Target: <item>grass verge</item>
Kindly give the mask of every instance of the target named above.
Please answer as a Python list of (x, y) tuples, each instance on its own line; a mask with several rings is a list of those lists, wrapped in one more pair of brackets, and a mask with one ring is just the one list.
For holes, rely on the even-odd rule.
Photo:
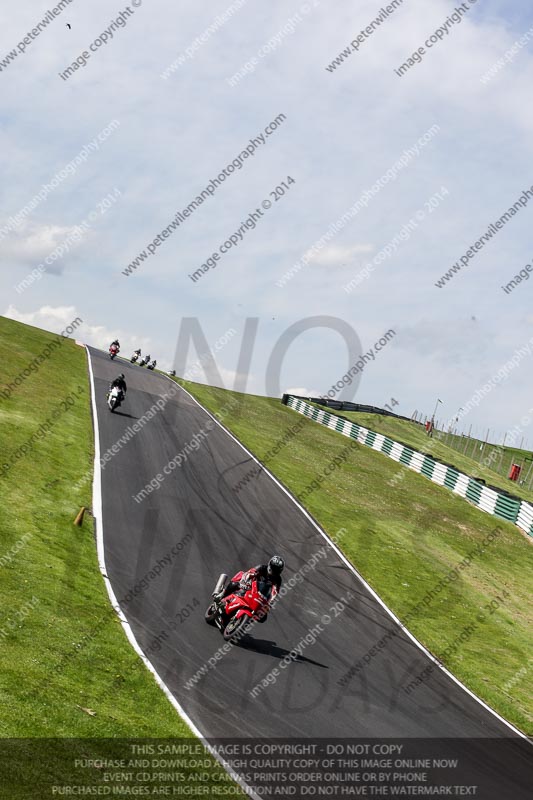
[[(533, 492), (524, 486), (512, 481), (490, 468), (492, 462), (496, 467), (503, 459), (507, 465), (512, 457), (523, 464), (524, 457), (532, 454), (512, 448), (501, 448), (472, 439), (467, 440), (466, 454), (461, 453), (455, 447), (446, 445), (447, 438), (444, 433), (440, 439), (436, 430), (433, 436), (429, 438), (420, 424), (382, 415), (366, 413), (337, 411), (310, 403), (323, 410), (326, 410), (333, 415), (340, 416), (409, 446), (419, 451), (427, 453), (436, 459), (452, 465), (465, 474), (483, 479), (486, 483), (504, 490), (522, 499), (533, 502)], [(494, 457), (494, 463), (489, 460), (489, 454), (496, 450), (498, 458)], [(460, 437), (454, 437), (453, 444), (460, 443)], [(476, 457), (471, 457), (475, 449)], [(526, 475), (529, 466), (523, 471)], [(484, 449), (479, 449), (480, 444)]]

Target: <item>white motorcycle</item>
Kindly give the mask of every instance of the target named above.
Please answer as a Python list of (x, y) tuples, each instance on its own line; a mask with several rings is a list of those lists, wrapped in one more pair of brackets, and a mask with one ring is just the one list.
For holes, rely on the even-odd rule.
[(119, 407), (122, 402), (124, 398), (122, 391), (119, 387), (115, 386), (108, 393), (107, 397), (107, 401), (110, 411), (112, 412)]

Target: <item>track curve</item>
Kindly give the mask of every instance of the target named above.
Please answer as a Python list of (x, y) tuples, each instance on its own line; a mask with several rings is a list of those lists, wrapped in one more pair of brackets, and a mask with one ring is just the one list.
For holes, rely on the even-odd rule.
[[(163, 682), (205, 737), (272, 737), (511, 738), (520, 735), (438, 667), (409, 696), (402, 687), (433, 663), (405, 631), (400, 630), (366, 668), (342, 686), (347, 671), (375, 645), (393, 625), (389, 612), (327, 541), (313, 521), (265, 470), (237, 494), (231, 489), (255, 465), (249, 454), (220, 426), (215, 424), (195, 451), (139, 503), (133, 498), (201, 431), (205, 431), (212, 418), (189, 394), (180, 388), (171, 400), (105, 464), (102, 477), (103, 540), (107, 575), (137, 641)], [(190, 681), (224, 643), (219, 633), (205, 624), (202, 618), (218, 574), (261, 562), (280, 550), (286, 561), (285, 581), (322, 551), (318, 567), (284, 597), (265, 625), (256, 625), (251, 635), (234, 647), (192, 685)], [(169, 390), (169, 380), (90, 348), (101, 454), (107, 450)], [(330, 612), (338, 598), (353, 595), (344, 610), (325, 624), (314, 642), (280, 672), (278, 679), (252, 698), (250, 691)], [(493, 762), (495, 797), (518, 796), (513, 769), (503, 751), (500, 763)], [(112, 415), (104, 402), (107, 385), (119, 371), (124, 371), (129, 389), (125, 404)], [(159, 574), (149, 578), (150, 573), (159, 563)]]

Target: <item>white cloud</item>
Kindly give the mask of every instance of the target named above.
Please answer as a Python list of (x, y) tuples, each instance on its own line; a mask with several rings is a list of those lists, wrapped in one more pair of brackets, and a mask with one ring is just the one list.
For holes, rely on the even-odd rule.
[[(39, 263), (45, 264), (45, 258), (74, 233), (74, 227), (59, 225), (44, 225), (25, 222), (17, 230), (10, 232), (2, 244), (2, 253), (4, 258), (14, 265), (22, 265), (26, 268), (30, 267), (37, 267)], [(46, 272), (60, 274), (63, 270), (63, 263), (60, 259), (46, 266)]]
[(350, 246), (331, 246), (315, 252), (309, 251), (309, 264), (313, 263), (321, 266), (338, 267), (350, 266), (350, 263), (357, 254), (373, 252), (374, 248), (372, 244), (358, 244)]
[(21, 312), (11, 304), (4, 313), (5, 317), (56, 333), (60, 333), (63, 328), (78, 316), (75, 306), (60, 306), (56, 307), (48, 306), (44, 306), (35, 311), (27, 312)]
[[(149, 351), (152, 341), (146, 337), (138, 337), (120, 328), (111, 328), (101, 325), (92, 325), (84, 320), (76, 328), (71, 337), (84, 343), (103, 350), (107, 350), (110, 344), (115, 338), (121, 342), (121, 355), (126, 356), (130, 355), (130, 351), (139, 347), (145, 352)], [(11, 304), (2, 316), (58, 334), (65, 330), (67, 326), (79, 317), (83, 319), (81, 314), (75, 306), (44, 306), (34, 311), (26, 312), (20, 311)]]
[(298, 396), (307, 397), (320, 397), (324, 393), (316, 389), (309, 389), (306, 387), (290, 387), (283, 390), (284, 393)]

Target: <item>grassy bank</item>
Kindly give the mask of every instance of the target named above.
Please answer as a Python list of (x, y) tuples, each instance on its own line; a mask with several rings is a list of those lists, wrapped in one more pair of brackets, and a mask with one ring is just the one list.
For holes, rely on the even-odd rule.
[[(512, 458), (519, 463), (524, 463), (524, 456), (531, 455), (513, 448), (501, 448), (472, 439), (462, 440), (466, 450), (464, 454), (457, 448), (461, 442), (460, 436), (450, 438), (436, 431), (432, 437), (428, 437), (423, 427), (417, 423), (369, 413), (335, 411), (327, 408), (329, 413), (346, 418), (353, 422), (380, 433), (420, 451), (426, 452), (437, 460), (451, 464), (465, 474), (483, 479), (486, 483), (504, 490), (520, 498), (533, 502), (533, 492), (524, 485), (511, 481), (491, 467), (503, 463), (508, 465)], [(489, 456), (494, 450), (496, 453), (491, 463)], [(453, 446), (448, 446), (447, 441), (450, 441)], [(323, 410), (324, 406), (317, 406)]]

